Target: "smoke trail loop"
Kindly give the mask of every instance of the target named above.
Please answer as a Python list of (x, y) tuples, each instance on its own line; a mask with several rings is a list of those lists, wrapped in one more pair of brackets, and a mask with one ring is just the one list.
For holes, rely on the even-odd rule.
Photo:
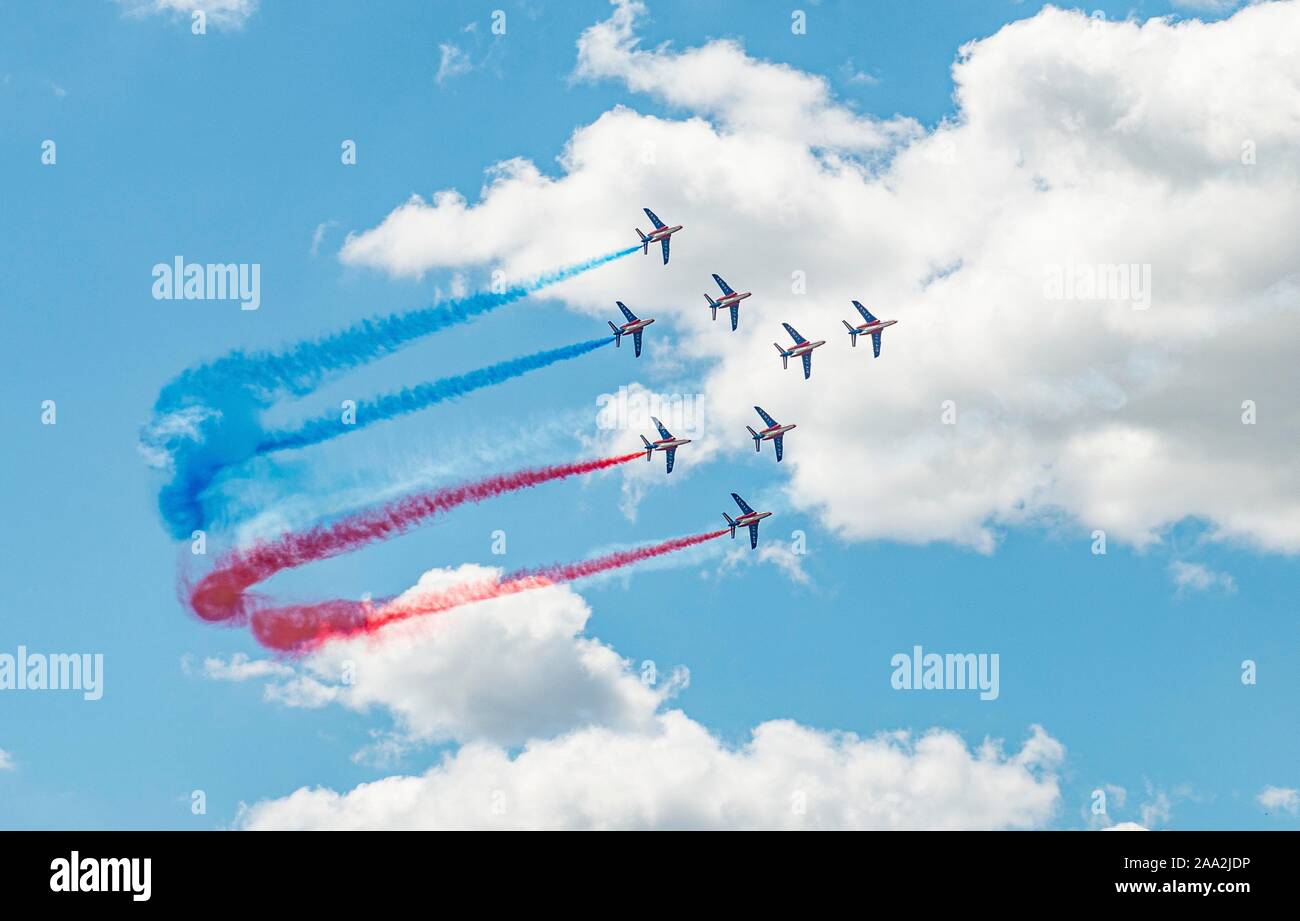
[[(637, 251), (636, 245), (550, 272), (500, 292), (482, 292), (410, 312), (365, 320), (332, 335), (301, 342), (279, 353), (234, 351), (212, 362), (184, 371), (163, 388), (155, 403), (152, 419), (141, 429), (140, 449), (153, 465), (172, 468), (172, 477), (159, 492), (158, 509), (170, 534), (180, 540), (207, 526), (209, 517), (203, 505), (203, 494), (223, 469), (253, 457), (266, 437), (257, 422), (258, 413), (283, 396), (301, 397), (313, 391), (332, 375), (357, 367), (391, 353), (416, 339), (468, 320)], [(385, 399), (420, 400), (420, 388), (412, 388), (406, 397), (395, 395)], [(320, 428), (302, 436), (320, 438), (326, 429)], [(551, 357), (556, 362), (570, 356)]]
[(247, 591), (277, 573), (349, 552), (374, 542), (390, 539), (406, 532), (431, 517), (467, 503), (476, 503), (488, 498), (554, 481), (607, 469), (644, 456), (640, 451), (618, 456), (524, 470), (405, 497), (302, 532), (291, 533), (273, 541), (259, 543), (226, 556), (188, 592), (188, 604), (202, 619), (212, 622), (245, 622), (258, 605)]

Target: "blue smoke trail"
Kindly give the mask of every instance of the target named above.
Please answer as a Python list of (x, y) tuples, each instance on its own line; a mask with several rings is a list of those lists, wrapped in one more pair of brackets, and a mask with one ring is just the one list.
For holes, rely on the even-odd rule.
[(210, 402), (220, 404), (233, 391), (249, 393), (259, 405), (266, 405), (278, 395), (302, 396), (317, 388), (329, 373), (351, 369), (386, 355), (419, 338), (463, 322), (585, 272), (635, 252), (639, 244), (556, 270), (500, 292), (480, 292), (418, 310), (361, 321), (346, 329), (322, 338), (304, 341), (281, 353), (247, 353), (237, 350), (213, 362), (187, 370), (163, 388), (155, 405), (156, 417), (197, 403)]
[(359, 404), (354, 424), (344, 425), (337, 414), (317, 417), (294, 428), (268, 433), (261, 429), (252, 413), (241, 416), (228, 415), (221, 420), (221, 438), (201, 438), (176, 453), (176, 475), (159, 493), (159, 509), (171, 535), (182, 540), (205, 526), (210, 518), (203, 501), (203, 494), (224, 469), (268, 453), (316, 444), (384, 420), (407, 414), (590, 352), (613, 341), (612, 335), (595, 339), (508, 360), (460, 375), (425, 383)]
[(271, 433), (256, 447), (256, 454), (307, 447), (385, 420), (418, 411), (477, 390), (498, 384), (532, 371), (581, 356), (614, 341), (612, 335), (508, 360), (463, 374), (425, 383), (360, 403), (356, 409), (355, 423), (344, 425), (336, 413), (310, 420), (295, 428)]
[(156, 400), (152, 419), (141, 431), (141, 449), (158, 466), (172, 466), (173, 477), (158, 493), (159, 510), (169, 534), (182, 540), (207, 524), (201, 495), (223, 469), (256, 455), (265, 435), (257, 421), (258, 413), (282, 396), (304, 397), (331, 376), (388, 355), (419, 338), (466, 321), (602, 265), (638, 251), (636, 245), (546, 273), (500, 292), (481, 292), (409, 312), (366, 320), (326, 337), (303, 341), (280, 353), (234, 351), (210, 363), (186, 370), (165, 386)]

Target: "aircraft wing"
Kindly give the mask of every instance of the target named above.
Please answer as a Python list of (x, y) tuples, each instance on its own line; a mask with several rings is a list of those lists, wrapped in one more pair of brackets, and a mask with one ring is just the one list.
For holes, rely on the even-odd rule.
[(731, 303), (730, 307), (731, 327), (732, 331), (736, 330), (738, 326), (738, 317), (739, 303)]
[(882, 336), (882, 332), (878, 330), (872, 333), (872, 338), (874, 357), (878, 358), (881, 350)]
[(769, 427), (777, 426), (778, 424), (768, 413), (758, 406), (754, 406), (755, 410)]
[(753, 523), (748, 526), (750, 535), (751, 545), (751, 549), (756, 549), (758, 541), (758, 530), (759, 526), (758, 523)]
[(733, 499), (744, 514), (752, 514), (753, 510), (738, 494), (732, 493), (731, 495)]
[(724, 295), (730, 295), (735, 293), (720, 276), (715, 273), (712, 276)]
[(635, 357), (640, 357), (642, 350), (642, 341), (643, 331), (638, 330), (633, 334), (634, 342), (634, 349)]
[(783, 457), (783, 435), (779, 435), (775, 437), (774, 442), (777, 462), (781, 461)]
[(669, 431), (666, 428), (657, 418), (651, 417), (652, 421), (658, 430), (662, 438), (670, 441), (673, 437)]
[(671, 448), (666, 451), (666, 472), (671, 473), (673, 469), (674, 465), (676, 448)]
[(617, 305), (625, 317), (629, 322), (633, 322), (637, 320), (637, 317), (620, 301), (616, 301)]
[(873, 323), (877, 322), (876, 318), (859, 302), (855, 300), (852, 303), (867, 323)]
[(788, 323), (782, 323), (784, 327), (796, 344), (801, 344), (807, 342), (806, 338), (801, 335)]
[(804, 374), (805, 379), (809, 379), (811, 372), (812, 352), (806, 352), (802, 355)]
[(661, 240), (662, 246), (663, 261), (665, 265), (669, 262), (670, 242), (670, 237), (666, 236)]
[(656, 229), (665, 227), (664, 222), (659, 219), (650, 209), (644, 207), (644, 211), (648, 219), (652, 222)]

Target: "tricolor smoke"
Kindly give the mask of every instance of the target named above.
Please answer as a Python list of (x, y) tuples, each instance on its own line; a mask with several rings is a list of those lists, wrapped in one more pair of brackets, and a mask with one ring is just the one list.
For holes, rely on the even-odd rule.
[(584, 342), (508, 360), (463, 374), (426, 383), (357, 404), (354, 423), (344, 426), (336, 413), (316, 418), (291, 429), (268, 433), (255, 449), (257, 454), (309, 446), (376, 423), (421, 410), (474, 391), (501, 383), (529, 372), (584, 355), (614, 341), (610, 335)]
[(223, 468), (254, 455), (264, 435), (257, 423), (257, 414), (281, 396), (305, 396), (334, 374), (352, 369), (389, 354), (422, 337), (473, 318), (636, 251), (634, 246), (544, 274), (529, 282), (497, 292), (481, 292), (418, 310), (364, 321), (327, 337), (305, 341), (279, 353), (247, 353), (237, 350), (214, 362), (187, 370), (163, 388), (156, 402), (152, 419), (141, 434), (141, 448), (155, 463), (173, 466), (173, 478), (159, 494), (159, 509), (168, 531), (179, 540), (208, 524), (201, 495)]
[(455, 507), (561, 479), (607, 469), (641, 457), (641, 451), (625, 455), (529, 469), (413, 495), (302, 532), (294, 533), (227, 555), (189, 591), (189, 605), (203, 620), (246, 622), (260, 605), (248, 592), (250, 588), (282, 571), (345, 553), (369, 544), (401, 535), (431, 517)]
[(251, 613), (252, 633), (267, 648), (290, 653), (304, 653), (331, 639), (375, 634), (385, 626), (413, 618), (443, 612), (462, 605), (492, 599), (589, 577), (698, 545), (728, 533), (727, 528), (614, 553), (578, 562), (516, 571), (499, 579), (475, 581), (444, 590), (379, 602), (364, 602), (340, 600), (311, 604), (256, 608)]

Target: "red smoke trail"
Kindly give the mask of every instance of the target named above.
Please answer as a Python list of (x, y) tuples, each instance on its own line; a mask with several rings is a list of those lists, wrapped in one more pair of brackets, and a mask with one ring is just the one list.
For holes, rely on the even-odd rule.
[(332, 601), (316, 604), (256, 609), (252, 614), (252, 632), (263, 645), (279, 651), (298, 653), (306, 652), (333, 638), (375, 634), (385, 626), (412, 618), (442, 612), (465, 604), (492, 599), (588, 577), (694, 546), (727, 534), (727, 529), (673, 539), (657, 544), (613, 553), (584, 561), (516, 571), (499, 580), (482, 580), (401, 600), (393, 599), (380, 602)]
[(466, 503), (476, 502), (508, 492), (532, 487), (551, 481), (603, 470), (644, 456), (642, 451), (620, 456), (523, 470), (464, 484), (416, 494), (298, 533), (293, 533), (234, 552), (219, 561), (215, 569), (189, 591), (189, 605), (204, 621), (244, 621), (261, 606), (246, 594), (248, 589), (281, 571), (349, 552), (366, 544), (398, 536), (432, 516)]

